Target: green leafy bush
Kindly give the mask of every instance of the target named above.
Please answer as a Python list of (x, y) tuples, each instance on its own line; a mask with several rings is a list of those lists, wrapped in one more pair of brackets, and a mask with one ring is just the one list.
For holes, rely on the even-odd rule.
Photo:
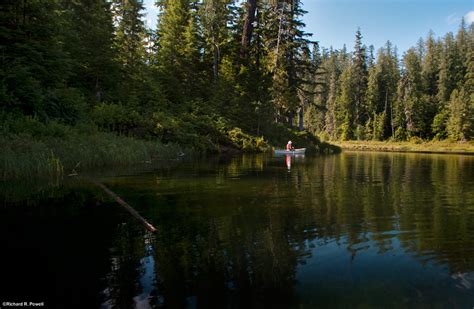
[(84, 97), (80, 90), (73, 88), (63, 88), (61, 89), (56, 89), (48, 93), (47, 98), (47, 105), (46, 112), (49, 118), (56, 119), (67, 124), (75, 124), (82, 119), (83, 119), (85, 114), (87, 105)]
[(128, 133), (134, 129), (141, 127), (146, 127), (145, 121), (140, 114), (136, 111), (128, 108), (120, 104), (101, 103), (101, 104), (96, 105), (92, 111), (92, 119), (100, 128), (105, 129), (109, 131), (116, 132), (120, 134)]
[(411, 143), (418, 144), (422, 144), (424, 142), (422, 138), (416, 136), (412, 136), (411, 138), (410, 136), (409, 142)]
[(234, 146), (246, 152), (263, 152), (267, 151), (270, 147), (269, 146), (262, 137), (255, 137), (245, 133), (239, 128), (235, 127), (227, 133)]

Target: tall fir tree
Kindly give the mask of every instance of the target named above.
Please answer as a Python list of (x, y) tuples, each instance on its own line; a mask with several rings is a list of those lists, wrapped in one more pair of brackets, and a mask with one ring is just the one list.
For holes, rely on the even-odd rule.
[(426, 122), (426, 110), (427, 104), (426, 100), (423, 96), (421, 69), (421, 60), (417, 51), (413, 49), (409, 49), (406, 53), (403, 58), (404, 67), (401, 80), (400, 81), (398, 97), (400, 106), (403, 110), (405, 127), (407, 137), (424, 137), (429, 131), (429, 118)]
[(73, 59), (73, 75), (69, 84), (74, 85), (84, 91), (91, 98), (96, 102), (100, 102), (104, 100), (111, 100), (117, 87), (118, 71), (119, 67), (114, 58), (116, 51), (113, 46), (114, 42), (114, 31), (113, 18), (110, 3), (104, 0), (82, 0), (78, 1), (65, 1), (65, 8), (69, 14), (71, 26), (68, 40), (66, 42), (66, 49)]
[(434, 32), (430, 31), (426, 40), (425, 41), (425, 48), (426, 52), (423, 59), (422, 68), (422, 75), (424, 92), (431, 97), (435, 97), (438, 91), (439, 67), (440, 56), (438, 46), (434, 37)]
[(364, 124), (368, 117), (367, 112), (367, 108), (365, 100), (366, 96), (367, 86), (367, 63), (365, 47), (362, 43), (362, 34), (359, 28), (356, 33), (356, 41), (353, 58), (353, 69), (351, 79), (352, 77), (354, 88), (354, 93), (355, 115), (354, 122), (353, 126), (356, 127)]
[[(233, 7), (234, 1), (228, 0), (204, 0), (200, 14), (200, 18), (203, 29), (203, 36), (206, 43), (206, 51), (209, 51), (210, 58), (212, 58), (212, 73), (214, 82), (217, 82), (219, 77), (219, 66), (224, 52), (227, 52), (228, 44), (230, 37), (230, 30), (227, 25), (230, 24), (232, 17), (231, 10)], [(252, 37), (250, 32), (248, 40)], [(245, 41), (247, 45), (247, 40), (245, 40)]]
[(393, 116), (393, 108), (396, 98), (396, 86), (399, 78), (398, 61), (396, 51), (389, 40), (384, 48), (380, 49), (378, 53), (377, 63), (369, 72), (369, 78), (367, 94), (367, 101), (370, 118), (366, 126), (369, 138), (378, 139), (385, 139), (394, 135)]
[[(351, 64), (343, 71), (341, 78), (341, 92), (339, 100), (345, 111), (343, 117), (339, 117), (342, 122), (342, 139), (351, 139), (355, 138), (360, 139), (365, 139), (364, 126), (369, 117), (366, 102), (367, 80), (367, 61), (365, 48), (362, 43), (362, 35), (359, 28), (356, 33), (356, 41)], [(343, 50), (343, 56), (346, 53)]]
[[(67, 32), (70, 28), (69, 21), (63, 13), (63, 9), (59, 0), (4, 0), (0, 12), (0, 38), (2, 50), (2, 64), (0, 70), (0, 76), (2, 83), (0, 94), (1, 108), (9, 112), (20, 113), (37, 117), (44, 120), (65, 117), (66, 121), (73, 121), (70, 117), (75, 118), (84, 100), (66, 85), (72, 74), (71, 59), (63, 44), (67, 38)], [(69, 91), (75, 98), (68, 103), (65, 97)]]
[(188, 78), (186, 72), (191, 69), (195, 70), (197, 63), (189, 63), (186, 49), (193, 45), (198, 45), (188, 40), (197, 38), (192, 32), (199, 31), (193, 27), (195, 25), (191, 12), (191, 5), (190, 0), (179, 0), (175, 1), (169, 0), (164, 0), (157, 3), (161, 11), (158, 22), (157, 31), (157, 36), (159, 40), (159, 46), (156, 55), (156, 59), (155, 63), (158, 74), (168, 100), (173, 103), (178, 110), (183, 108), (184, 104), (191, 95), (192, 84), (187, 84)]
[(138, 105), (137, 101), (141, 87), (144, 81), (145, 61), (147, 58), (146, 54), (145, 41), (147, 34), (143, 20), (144, 12), (144, 8), (142, 0), (112, 0), (112, 8), (114, 16), (114, 21), (116, 25), (116, 33), (114, 47), (116, 51), (116, 59), (120, 65), (121, 75), (121, 80), (118, 92), (119, 98), (123, 99), (127, 105)]
[(474, 138), (474, 107), (472, 99), (473, 95), (466, 92), (464, 88), (459, 89), (461, 90), (455, 89), (452, 93), (448, 104), (449, 116), (447, 126), (447, 130), (449, 138), (456, 141), (465, 141)]
[(355, 86), (353, 83), (353, 66), (347, 66), (342, 73), (339, 80), (340, 84), (340, 93), (336, 101), (336, 122), (340, 124), (339, 128), (341, 132), (337, 135), (343, 140), (351, 140), (356, 138), (356, 131), (355, 120), (357, 112), (356, 109), (354, 88)]
[(459, 60), (458, 56), (458, 51), (455, 40), (453, 35), (450, 31), (444, 38), (440, 63), (440, 68), (438, 82), (438, 90), (437, 97), (440, 104), (445, 105), (449, 99), (452, 91), (456, 88), (456, 70), (457, 64)]

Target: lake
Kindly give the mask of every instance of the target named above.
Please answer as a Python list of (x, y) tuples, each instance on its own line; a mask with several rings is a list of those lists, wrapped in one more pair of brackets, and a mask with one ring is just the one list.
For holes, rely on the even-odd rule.
[(85, 178), (75, 178), (48, 186), (2, 184), (0, 215), (1, 262), (0, 267), (0, 302), (44, 302), (46, 308), (224, 308), (403, 307), (472, 308), (474, 304), (474, 156), (361, 152), (346, 152), (338, 155), (307, 157), (274, 157), (265, 155), (219, 158), (168, 164), (158, 169), (124, 170), (109, 175), (98, 173), (88, 176), (102, 182), (131, 205), (159, 230), (153, 234), (147, 232), (139, 222)]

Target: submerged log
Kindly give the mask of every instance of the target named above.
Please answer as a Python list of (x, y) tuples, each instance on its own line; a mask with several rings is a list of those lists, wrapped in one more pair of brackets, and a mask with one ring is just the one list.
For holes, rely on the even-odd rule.
[(111, 197), (118, 203), (125, 208), (128, 212), (142, 223), (148, 231), (152, 232), (156, 232), (157, 230), (156, 228), (145, 219), (133, 208), (116, 194), (104, 185), (101, 183), (94, 181), (95, 184), (99, 187)]

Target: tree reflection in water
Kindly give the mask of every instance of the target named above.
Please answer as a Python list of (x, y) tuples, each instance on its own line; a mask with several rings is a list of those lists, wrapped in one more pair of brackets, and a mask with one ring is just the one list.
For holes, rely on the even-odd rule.
[[(77, 282), (69, 281), (70, 286), (78, 287), (94, 276), (100, 281), (102, 300), (102, 307), (130, 308), (135, 307), (202, 307), (247, 307), (350, 306), (432, 306), (465, 307), (474, 304), (474, 158), (465, 156), (371, 153), (347, 153), (332, 156), (293, 158), (290, 172), (285, 157), (250, 156), (189, 163), (174, 169), (160, 170), (135, 176), (108, 178), (105, 182), (158, 228), (156, 235), (149, 235), (131, 218), (92, 188), (97, 204), (86, 209), (99, 211), (110, 232), (104, 233), (98, 219), (90, 220), (88, 245), (97, 248), (106, 244), (110, 250), (98, 250), (96, 270)], [(69, 260), (68, 252), (53, 250), (56, 260)], [(66, 238), (77, 239), (74, 229), (63, 229)], [(73, 212), (68, 217), (74, 218), (78, 214)]]
[[(299, 279), (305, 277), (300, 270), (317, 268), (314, 286), (331, 293), (336, 304), (345, 304), (341, 292), (351, 287), (359, 292), (381, 293), (375, 281), (378, 276), (396, 276), (394, 285), (400, 285), (399, 289), (391, 294), (402, 297), (407, 304), (439, 304), (444, 296), (447, 305), (452, 299), (449, 292), (473, 301), (473, 294), (459, 292), (462, 286), (466, 292), (473, 282), (474, 260), (474, 192), (473, 157), (407, 154), (352, 153), (338, 156), (308, 158), (295, 162), (290, 173), (284, 172), (286, 157), (278, 159), (259, 156), (234, 158), (231, 162), (202, 164), (170, 175), (153, 175), (161, 181), (155, 186), (151, 178), (141, 181), (141, 195), (149, 196), (147, 214), (159, 228), (154, 240), (155, 286), (153, 305), (172, 307), (192, 306), (203, 307), (253, 307), (292, 306), (311, 301)], [(431, 300), (427, 298), (434, 283), (422, 281), (428, 278), (452, 286), (444, 289), (444, 295)], [(412, 269), (420, 274), (418, 279), (409, 274), (397, 274), (397, 270)], [(326, 272), (316, 265), (319, 260), (336, 269)], [(362, 294), (352, 299), (362, 304), (370, 296)], [(432, 274), (447, 268), (446, 277)], [(367, 270), (372, 262), (379, 274)], [(379, 269), (376, 263), (383, 263), (388, 269)], [(386, 304), (396, 304), (392, 298)], [(135, 265), (139, 265), (139, 253)]]

